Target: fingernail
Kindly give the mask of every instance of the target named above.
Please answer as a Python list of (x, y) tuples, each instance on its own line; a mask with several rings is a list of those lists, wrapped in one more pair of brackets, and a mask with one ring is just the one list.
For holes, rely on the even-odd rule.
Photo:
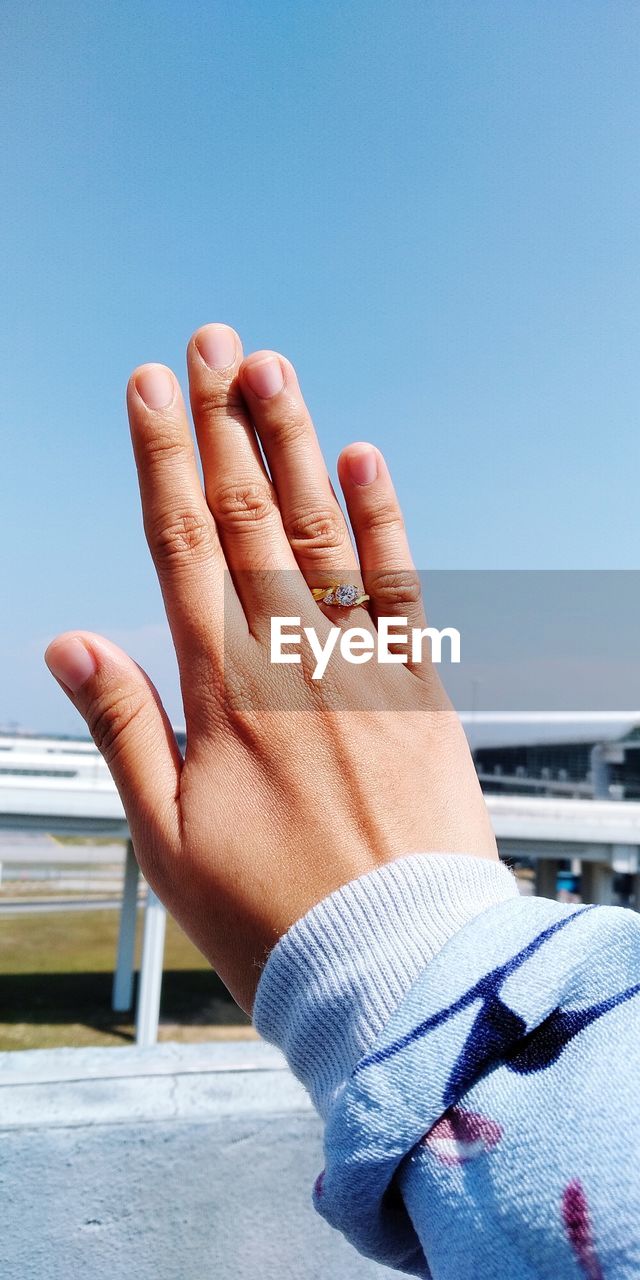
[(352, 481), (359, 486), (365, 486), (376, 480), (378, 473), (378, 459), (374, 449), (347, 455), (347, 465), (349, 474)]
[(213, 370), (223, 370), (233, 364), (236, 356), (236, 336), (233, 330), (225, 325), (210, 325), (200, 331), (195, 340), (195, 345), (206, 364)]
[(251, 390), (261, 398), (269, 398), (281, 391), (284, 385), (284, 377), (281, 364), (277, 357), (269, 357), (263, 360), (248, 364), (245, 368), (245, 376)]
[(55, 643), (46, 650), (45, 661), (51, 673), (75, 694), (95, 672), (97, 667), (94, 657), (80, 640), (74, 637), (63, 642)]
[(136, 389), (148, 408), (156, 410), (166, 407), (172, 402), (174, 395), (174, 384), (173, 377), (169, 370), (159, 365), (149, 365), (138, 373), (135, 381)]

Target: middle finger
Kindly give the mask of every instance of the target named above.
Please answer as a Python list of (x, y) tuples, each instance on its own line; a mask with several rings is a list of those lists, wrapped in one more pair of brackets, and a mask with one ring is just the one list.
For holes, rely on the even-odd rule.
[[(274, 608), (272, 571), (297, 570), (295, 558), (285, 535), (275, 492), (263, 464), (257, 439), (248, 417), (237, 374), (242, 358), (241, 340), (232, 328), (222, 324), (209, 324), (198, 330), (190, 341), (187, 355), (191, 403), (202, 464), (207, 502), (215, 520), (223, 550), (249, 623), (259, 615)], [(297, 573), (278, 573), (278, 596), (300, 594), (304, 586)]]

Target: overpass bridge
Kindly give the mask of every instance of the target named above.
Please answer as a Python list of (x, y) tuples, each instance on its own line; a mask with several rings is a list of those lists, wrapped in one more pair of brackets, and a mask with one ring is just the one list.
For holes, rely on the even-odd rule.
[[(102, 758), (92, 743), (68, 740), (0, 737), (0, 830), (64, 835), (105, 836), (126, 843), (123, 890), (113, 992), (113, 1008), (122, 1011), (132, 1008), (135, 934), (140, 874), (121, 801)], [(635, 903), (640, 902), (640, 802), (607, 799), (602, 750), (594, 762), (594, 793), (602, 798), (488, 794), (486, 799), (501, 856), (536, 860), (536, 893), (555, 898), (558, 861), (569, 859), (580, 867), (583, 897), (588, 901), (604, 903), (612, 902), (614, 874), (622, 872), (635, 877)], [(146, 899), (136, 1023), (137, 1045), (148, 1046), (156, 1042), (159, 1016), (166, 918), (165, 909), (150, 887)], [(528, 717), (506, 713), (502, 723), (552, 723), (553, 717)], [(622, 724), (640, 723), (640, 712), (612, 713)], [(499, 716), (463, 717), (475, 726), (480, 723), (500, 724)], [(56, 862), (65, 862), (63, 850), (53, 852)], [(567, 714), (564, 722), (575, 723), (577, 717)], [(91, 853), (94, 861), (101, 857), (98, 847)], [(112, 851), (104, 857), (113, 862)]]

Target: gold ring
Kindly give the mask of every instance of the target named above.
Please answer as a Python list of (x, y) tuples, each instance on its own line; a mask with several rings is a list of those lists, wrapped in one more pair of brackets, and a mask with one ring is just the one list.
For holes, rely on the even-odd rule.
[(362, 593), (359, 587), (353, 584), (335, 582), (326, 586), (312, 589), (312, 595), (316, 601), (328, 605), (334, 605), (344, 608), (350, 608), (355, 607), (370, 599), (369, 595)]

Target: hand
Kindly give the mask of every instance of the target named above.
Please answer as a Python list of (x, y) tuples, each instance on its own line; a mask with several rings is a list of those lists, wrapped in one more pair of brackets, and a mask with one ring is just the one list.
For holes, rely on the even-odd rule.
[[(121, 794), (138, 860), (149, 882), (246, 1010), (251, 1009), (261, 967), (275, 942), (309, 908), (340, 885), (398, 856), (413, 852), (461, 852), (496, 858), (495, 842), (464, 734), (431, 664), (332, 666), (322, 682), (310, 680), (310, 664), (275, 666), (270, 661), (271, 615), (298, 616), (324, 637), (332, 624), (375, 628), (376, 617), (399, 615), (413, 626), (426, 626), (399, 507), (382, 454), (370, 444), (350, 445), (339, 458), (339, 474), (357, 547), (356, 555), (291, 364), (277, 353), (257, 352), (243, 360), (239, 337), (224, 325), (208, 325), (197, 332), (187, 347), (190, 397), (204, 479), (201, 485), (185, 406), (176, 377), (162, 365), (144, 365), (131, 376), (127, 398), (146, 534), (157, 571), (179, 664), (187, 737), (184, 762), (158, 695), (142, 670), (111, 642), (90, 633), (67, 633), (50, 643), (45, 660), (84, 718)], [(337, 581), (364, 582), (370, 606), (343, 610), (315, 603), (310, 589)]]

